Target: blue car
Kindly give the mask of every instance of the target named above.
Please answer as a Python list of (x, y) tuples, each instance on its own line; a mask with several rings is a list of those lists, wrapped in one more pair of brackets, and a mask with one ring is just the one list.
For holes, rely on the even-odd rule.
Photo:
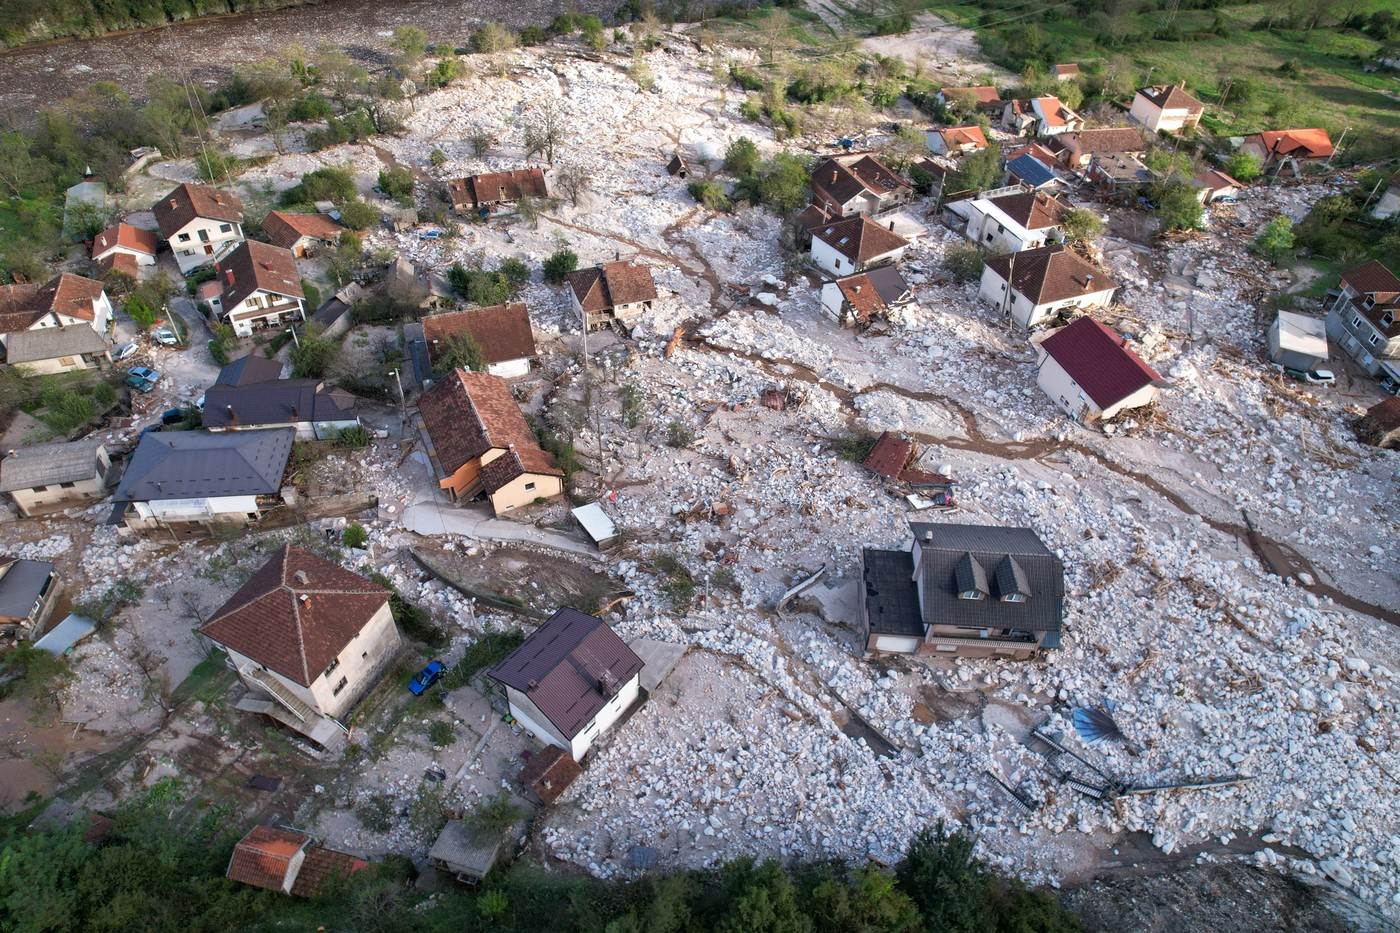
[(410, 693), (416, 696), (422, 695), (443, 676), (446, 670), (445, 666), (441, 661), (433, 660), (412, 678), (408, 686)]

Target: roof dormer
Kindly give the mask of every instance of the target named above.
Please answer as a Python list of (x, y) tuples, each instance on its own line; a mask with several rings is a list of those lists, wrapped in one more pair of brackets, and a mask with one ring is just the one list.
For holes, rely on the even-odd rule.
[(965, 552), (957, 561), (954, 569), (956, 590), (960, 599), (973, 600), (981, 600), (991, 595), (985, 570), (971, 552)]

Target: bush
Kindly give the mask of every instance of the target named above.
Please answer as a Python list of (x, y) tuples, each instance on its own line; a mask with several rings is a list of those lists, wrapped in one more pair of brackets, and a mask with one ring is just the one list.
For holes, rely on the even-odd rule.
[(298, 345), (294, 346), (289, 355), (292, 365), (292, 377), (297, 378), (322, 378), (326, 376), (339, 353), (339, 347), (333, 340), (321, 337), (301, 336)]
[(336, 437), (337, 446), (354, 449), (367, 447), (370, 442), (370, 433), (362, 424), (357, 426), (340, 429)]
[(1066, 242), (1072, 244), (1085, 244), (1091, 241), (1101, 234), (1104, 228), (1104, 222), (1099, 216), (1084, 208), (1072, 208), (1063, 216), (1061, 224)]
[(505, 277), (514, 292), (529, 282), (530, 270), (524, 262), (515, 258), (508, 258), (500, 264), (498, 272)]
[(697, 202), (712, 210), (719, 211), (727, 211), (732, 207), (732, 203), (722, 185), (712, 180), (701, 179), (690, 182), (687, 187), (688, 192)]
[(454, 290), (472, 303), (483, 306), (488, 306), (500, 304), (508, 300), (516, 289), (503, 271), (490, 272), (465, 268), (461, 263), (456, 263), (450, 269), (447, 277)]
[(966, 243), (956, 245), (950, 248), (944, 257), (944, 267), (958, 282), (967, 282), (978, 280), (982, 273), (984, 258), (981, 250), (973, 244)]
[(124, 303), (123, 309), (142, 332), (147, 331), (153, 326), (160, 315), (160, 309), (151, 301), (150, 297), (140, 291), (131, 294)]
[(486, 365), (484, 355), (478, 342), (468, 333), (451, 334), (445, 342), (443, 349), (433, 354), (433, 372), (439, 376), (450, 373), (459, 368), (477, 372), (485, 371)]
[(511, 801), (509, 794), (504, 789), (489, 797), (482, 798), (465, 817), (464, 821), (477, 833), (487, 838), (499, 836), (511, 827), (523, 814)]
[(363, 549), (368, 541), (368, 534), (365, 528), (359, 523), (351, 523), (345, 528), (342, 538), (344, 547), (351, 549)]
[(517, 43), (517, 36), (507, 28), (496, 22), (486, 22), (471, 37), (469, 44), (471, 51), (478, 53), (489, 54), (508, 50), (515, 47)]
[(762, 90), (764, 86), (764, 81), (758, 74), (736, 63), (731, 63), (729, 67), (729, 73), (731, 80), (743, 90), (752, 92)]
[(561, 246), (544, 261), (542, 268), (544, 280), (548, 283), (558, 285), (564, 282), (568, 274), (577, 268), (578, 256), (569, 248)]
[(668, 446), (680, 449), (691, 447), (695, 440), (695, 432), (683, 422), (678, 420), (673, 420), (668, 425), (666, 442)]
[(1173, 179), (1164, 184), (1156, 194), (1157, 213), (1160, 221), (1162, 231), (1197, 229), (1201, 226), (1204, 212), (1193, 187), (1178, 179)]
[(1225, 163), (1224, 172), (1242, 183), (1247, 183), (1259, 178), (1263, 170), (1259, 158), (1252, 153), (1241, 149), (1234, 152)]
[(1295, 245), (1295, 236), (1291, 219), (1287, 216), (1282, 214), (1275, 217), (1261, 230), (1252, 243), (1252, 250), (1275, 266), (1279, 265), (1291, 256)]
[(427, 734), (430, 744), (436, 748), (445, 748), (453, 744), (456, 738), (456, 729), (452, 722), (437, 720), (430, 724)]
[(447, 155), (439, 148), (434, 148), (429, 155), (429, 163), (435, 167), (439, 167), (448, 161)]
[(696, 582), (692, 574), (674, 554), (663, 553), (656, 556), (652, 562), (652, 569), (662, 577), (661, 588), (677, 611), (687, 610), (693, 601), (696, 588)]
[(356, 198), (341, 205), (340, 210), (342, 224), (350, 230), (359, 231), (375, 226), (380, 222), (381, 216), (378, 209), (364, 201)]
[(303, 176), (299, 184), (288, 189), (281, 195), (281, 204), (286, 205), (296, 205), (311, 204), (317, 201), (326, 200), (339, 204), (355, 199), (357, 194), (354, 178), (347, 170), (335, 167), (323, 167), (307, 173)]
[(807, 203), (809, 191), (809, 177), (807, 164), (802, 158), (790, 153), (780, 153), (766, 164), (756, 184), (753, 188), (757, 196), (756, 200), (769, 206), (782, 214), (797, 210)]
[(738, 137), (727, 148), (724, 159), (724, 168), (737, 177), (744, 178), (754, 175), (757, 171), (761, 163), (761, 156), (755, 143), (747, 137)]
[(378, 184), (381, 191), (387, 196), (405, 205), (411, 205), (414, 186), (414, 176), (410, 170), (401, 166), (396, 166), (386, 169), (381, 169), (378, 176)]
[(374, 582), (390, 591), (390, 609), (395, 622), (405, 636), (435, 648), (445, 647), (448, 643), (447, 635), (436, 625), (432, 622), (427, 612), (416, 604), (405, 599), (389, 578), (377, 572), (372, 572), (368, 577)]
[(359, 803), (354, 809), (354, 813), (359, 822), (367, 829), (373, 832), (380, 833), (388, 832), (393, 826), (393, 800), (386, 794), (381, 793), (372, 795)]

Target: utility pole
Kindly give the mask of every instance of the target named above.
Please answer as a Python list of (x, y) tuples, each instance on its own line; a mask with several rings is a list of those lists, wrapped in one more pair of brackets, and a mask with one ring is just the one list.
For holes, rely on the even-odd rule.
[(396, 383), (400, 400), (400, 437), (402, 437), (406, 429), (406, 407), (405, 396), (400, 376), (399, 368), (395, 367), (388, 373), (394, 376)]
[(1351, 127), (1347, 126), (1337, 141), (1333, 148), (1333, 152), (1329, 156), (1325, 164), (1326, 168), (1330, 169), (1334, 158), (1338, 151), (1340, 151), (1342, 143), (1350, 131)]
[(299, 338), (296, 332), (294, 323), (286, 329), (291, 335), (295, 346), (299, 349), (300, 347)]
[(594, 396), (594, 384), (591, 374), (587, 335), (589, 330), (587, 310), (580, 307), (582, 328), (581, 334), (582, 361), (588, 412), (588, 416), (592, 419), (597, 441), (597, 455), (598, 475), (601, 480), (604, 471), (603, 436), (601, 420), (598, 416)]

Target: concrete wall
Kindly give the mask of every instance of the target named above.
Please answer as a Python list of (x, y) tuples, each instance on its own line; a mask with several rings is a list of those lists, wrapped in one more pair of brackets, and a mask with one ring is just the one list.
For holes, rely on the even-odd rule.
[(1007, 219), (987, 211), (987, 205), (981, 202), (974, 202), (971, 206), (971, 213), (968, 221), (966, 234), (968, 238), (991, 254), (1010, 253), (1045, 245), (1052, 233), (1058, 233), (1058, 227), (1032, 231), (1023, 230)]
[(525, 358), (500, 362), (489, 365), (486, 371), (490, 374), (505, 379), (517, 378), (528, 375), (530, 371), (530, 360)]
[(561, 495), (563, 491), (563, 483), (560, 477), (545, 474), (525, 473), (491, 494), (489, 498), (495, 514), (499, 516), (505, 513), (530, 504), (541, 498), (546, 499)]
[(100, 362), (104, 357), (93, 354), (81, 354), (77, 355), (57, 357), (14, 364), (14, 369), (28, 376), (45, 375), (100, 368)]
[(219, 259), (245, 238), (240, 224), (197, 217), (180, 230), (168, 241), (181, 273), (186, 274), (195, 269)]
[[(379, 676), (397, 652), (401, 643), (401, 636), (394, 622), (387, 599), (356, 636), (338, 655), (339, 665), (328, 675), (315, 676), (310, 691), (315, 701), (312, 705), (325, 715), (339, 720), (377, 681)], [(334, 689), (344, 678), (347, 684), (337, 694)]]
[(262, 517), (256, 496), (234, 496), (197, 499), (146, 501), (132, 502), (125, 515), (125, 524), (134, 531), (145, 532), (169, 527), (176, 531), (191, 532), (199, 528), (210, 528), (215, 525), (245, 525)]

